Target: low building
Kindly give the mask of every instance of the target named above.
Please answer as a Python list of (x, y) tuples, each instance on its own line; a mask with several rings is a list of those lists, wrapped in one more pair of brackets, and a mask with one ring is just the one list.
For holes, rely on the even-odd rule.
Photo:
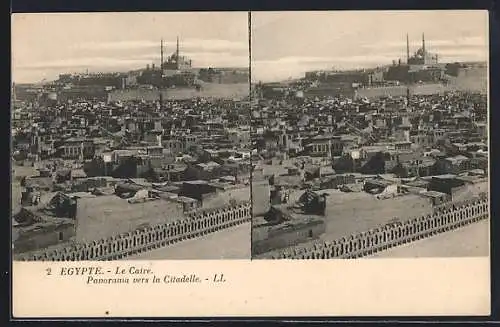
[(444, 175), (432, 176), (427, 180), (429, 180), (428, 191), (435, 191), (452, 195), (452, 191), (456, 188), (465, 185), (464, 181), (457, 179), (457, 176), (452, 174), (448, 174)]
[[(43, 220), (26, 225), (14, 222), (12, 235), (13, 243), (13, 250), (14, 254), (38, 250), (64, 242), (69, 241), (75, 234), (75, 223), (73, 219), (59, 218), (44, 218)], [(28, 210), (23, 208), (20, 215), (24, 215)]]
[(452, 196), (448, 194), (440, 192), (434, 191), (423, 191), (418, 194), (422, 196), (429, 199), (429, 200), (433, 206), (438, 206), (446, 203), (451, 201), (452, 200)]
[(162, 141), (163, 146), (167, 149), (173, 154), (177, 154), (184, 153), (192, 147), (198, 146), (198, 137), (195, 135), (187, 135), (185, 136), (178, 136)]
[(365, 180), (363, 187), (364, 191), (371, 194), (376, 195), (377, 198), (381, 199), (389, 197), (394, 197), (406, 192), (405, 190), (399, 183), (392, 181), (379, 178)]
[(314, 156), (329, 157), (342, 155), (343, 151), (343, 146), (342, 137), (338, 136), (318, 135), (304, 142), (304, 146), (309, 155)]
[(70, 138), (65, 140), (63, 144), (60, 148), (62, 152), (61, 156), (66, 159), (81, 159), (79, 160), (88, 159), (93, 159), (95, 152), (95, 146), (92, 140), (88, 140), (80, 138)]
[(215, 162), (209, 162), (205, 163), (200, 163), (193, 165), (189, 165), (185, 173), (185, 178), (189, 180), (210, 180), (215, 179), (221, 177), (221, 165)]
[(46, 203), (41, 203), (36, 206), (24, 207), (17, 213), (13, 217), (12, 223), (13, 227), (13, 245), (15, 253), (19, 253), (38, 250), (67, 241), (73, 237), (76, 233), (77, 199), (58, 192)]
[(470, 159), (462, 155), (456, 155), (458, 156), (437, 159), (435, 167), (438, 174), (457, 174), (474, 168)]
[(199, 201), (203, 201), (203, 196), (207, 194), (214, 193), (217, 191), (216, 187), (212, 185), (208, 182), (204, 180), (194, 180), (190, 181), (186, 181), (182, 183), (181, 190), (179, 195), (195, 199)]

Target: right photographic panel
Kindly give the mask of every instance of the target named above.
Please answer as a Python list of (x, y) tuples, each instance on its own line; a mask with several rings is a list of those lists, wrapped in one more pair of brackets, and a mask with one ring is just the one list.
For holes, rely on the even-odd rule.
[(367, 258), (468, 257), (489, 257), (489, 129), (488, 72), (489, 44), (487, 11), (324, 11), (320, 12), (251, 12), (252, 142), (253, 146), (252, 163), (252, 259), (344, 259)]

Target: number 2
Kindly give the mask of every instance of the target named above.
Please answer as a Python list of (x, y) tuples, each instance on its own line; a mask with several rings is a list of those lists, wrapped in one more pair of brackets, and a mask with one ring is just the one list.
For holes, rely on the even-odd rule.
[(51, 268), (47, 268), (46, 271), (47, 271), (47, 275), (51, 275)]

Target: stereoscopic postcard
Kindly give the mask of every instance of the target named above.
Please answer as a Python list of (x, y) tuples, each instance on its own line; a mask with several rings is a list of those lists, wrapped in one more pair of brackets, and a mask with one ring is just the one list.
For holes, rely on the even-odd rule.
[(489, 80), (488, 11), (419, 11), (151, 12), (12, 14), (11, 193), (13, 318), (351, 316), (405, 316), (490, 315)]

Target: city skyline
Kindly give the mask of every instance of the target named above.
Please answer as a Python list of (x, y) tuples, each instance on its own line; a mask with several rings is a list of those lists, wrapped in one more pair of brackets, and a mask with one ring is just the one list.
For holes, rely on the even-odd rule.
[(211, 12), (209, 13), (113, 13), (13, 14), (12, 19), (12, 81), (19, 83), (55, 79), (61, 73), (106, 72), (125, 71), (143, 68), (154, 63), (159, 66), (160, 58), (160, 40), (164, 40), (165, 55), (168, 56), (175, 51), (176, 38), (179, 37), (181, 54), (192, 58), (194, 67), (248, 67), (248, 12)]
[[(31, 83), (55, 79), (62, 73), (109, 72), (136, 70), (160, 62), (160, 39), (164, 39), (166, 57), (174, 52), (176, 37), (180, 37), (181, 53), (192, 59), (194, 67), (246, 67), (250, 66), (248, 52), (248, 21), (246, 12), (217, 13), (114, 13), (14, 14), (12, 21), (12, 80), (17, 83)], [(409, 34), (411, 55), (421, 46), (422, 33), (425, 33), (427, 49), (439, 55), (440, 62), (468, 61), (488, 61), (488, 49), (487, 12), (481, 11), (365, 12), (348, 11), (341, 12), (252, 12), (252, 81), (273, 81), (302, 77), (306, 71), (334, 68), (338, 69), (371, 68), (388, 64), (397, 59), (406, 60), (406, 34)], [(140, 29), (129, 28), (140, 24)]]
[[(282, 12), (253, 12), (29, 14), (13, 15), (12, 49), (14, 81), (11, 85), (9, 161), (10, 184), (9, 251), (12, 270), (13, 317), (123, 317), (204, 315), (209, 316), (268, 316), (489, 315), (491, 244), (491, 112), (487, 12), (442, 11), (394, 12)], [(420, 261), (444, 262), (443, 267), (418, 267)], [(362, 265), (380, 261), (382, 267), (374, 272)], [(390, 261), (403, 261), (406, 269), (397, 271)], [(148, 298), (160, 299), (161, 304), (144, 302)], [(276, 270), (262, 270), (267, 262)], [(452, 264), (464, 260), (466, 268)], [(204, 305), (208, 300), (220, 306)], [(341, 300), (332, 304), (332, 295)]]
[(425, 33), (427, 51), (438, 54), (440, 62), (469, 61), (488, 61), (488, 19), (486, 11), (457, 11), (364, 11), (258, 12), (252, 13), (252, 81), (270, 81), (301, 77), (306, 71), (335, 68), (340, 69), (369, 68), (391, 64), (392, 60), (406, 60), (406, 33), (410, 40), (410, 53), (412, 54), (422, 45), (422, 33)]

